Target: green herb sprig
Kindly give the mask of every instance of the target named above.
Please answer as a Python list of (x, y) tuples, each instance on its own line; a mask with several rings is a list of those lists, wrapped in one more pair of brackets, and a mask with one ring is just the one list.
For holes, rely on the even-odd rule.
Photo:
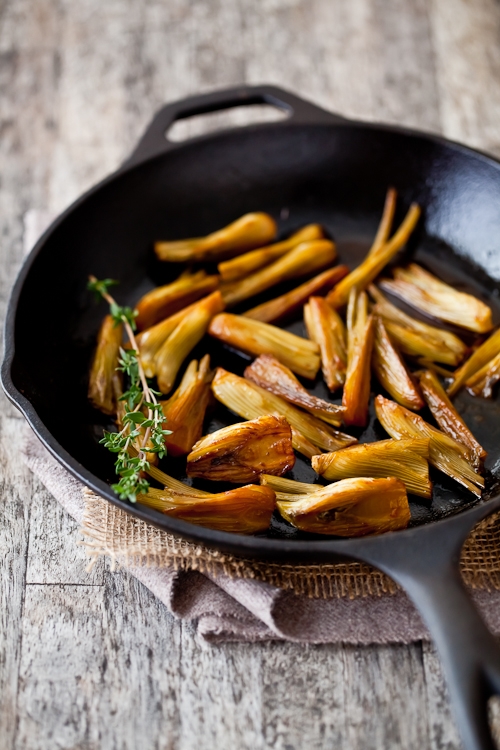
[[(147, 453), (156, 453), (160, 459), (166, 454), (165, 437), (172, 432), (163, 428), (165, 418), (162, 406), (156, 399), (162, 394), (150, 388), (140, 361), (137, 342), (134, 333), (136, 329), (135, 318), (138, 312), (128, 307), (120, 306), (109, 293), (109, 288), (118, 283), (111, 279), (98, 280), (95, 276), (89, 276), (88, 289), (96, 294), (97, 299), (103, 299), (109, 304), (111, 316), (116, 326), (122, 324), (133, 349), (126, 350), (121, 348), (118, 369), (128, 376), (129, 386), (119, 399), (126, 403), (127, 410), (122, 419), (122, 428), (120, 432), (104, 431), (104, 436), (100, 442), (111, 452), (116, 454), (115, 471), (120, 478), (118, 483), (112, 484), (112, 489), (120, 498), (136, 502), (138, 494), (148, 493), (149, 483), (143, 476), (150, 468)], [(142, 436), (141, 446), (136, 456), (130, 456), (129, 447)], [(142, 411), (147, 408), (147, 417)]]

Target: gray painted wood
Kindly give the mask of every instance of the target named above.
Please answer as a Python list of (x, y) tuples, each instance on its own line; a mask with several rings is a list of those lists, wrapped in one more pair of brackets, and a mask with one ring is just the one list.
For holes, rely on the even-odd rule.
[(77, 524), (39, 483), (35, 483), (32, 499), (26, 577), (26, 584), (51, 584), (102, 585), (104, 581), (104, 561), (100, 560), (88, 571), (89, 561), (81, 541), (81, 535)]
[[(500, 7), (495, 0), (265, 0), (149, 0), (140, 4), (131, 0), (36, 0), (1, 0), (0, 5), (0, 154), (2, 165), (0, 199), (0, 314), (22, 258), (22, 215), (29, 207), (59, 211), (125, 159), (156, 108), (166, 101), (219, 86), (263, 82), (285, 86), (351, 118), (397, 122), (438, 132), (499, 154), (500, 74)], [(1, 504), (0, 543), (0, 750), (71, 748), (160, 748), (165, 750), (346, 748), (455, 750), (460, 747), (437, 657), (430, 644), (356, 649), (339, 645), (316, 647), (280, 644), (205, 646), (196, 641), (193, 626), (173, 619), (145, 588), (121, 571), (112, 575), (102, 563), (88, 574), (76, 528), (17, 459), (21, 420), (3, 398), (0, 419)], [(195, 132), (195, 126), (187, 124), (185, 134)]]

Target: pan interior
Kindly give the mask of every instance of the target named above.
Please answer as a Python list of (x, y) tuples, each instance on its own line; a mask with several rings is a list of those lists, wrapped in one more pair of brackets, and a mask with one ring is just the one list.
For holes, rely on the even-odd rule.
[[(354, 268), (366, 254), (377, 227), (387, 187), (393, 184), (399, 191), (397, 222), (412, 199), (421, 203), (425, 215), (399, 263), (414, 259), (444, 280), (489, 302), (497, 325), (500, 321), (499, 285), (489, 274), (496, 275), (495, 236), (500, 236), (500, 175), (496, 163), (423, 137), (357, 127), (310, 126), (297, 128), (272, 127), (228, 134), (190, 144), (118, 176), (87, 197), (51, 232), (30, 268), (18, 301), (15, 325), (15, 358), (12, 371), (14, 385), (27, 397), (52, 435), (76, 461), (105, 482), (114, 482), (113, 458), (98, 442), (110, 421), (89, 406), (86, 396), (88, 373), (98, 325), (106, 311), (104, 304), (95, 307), (85, 289), (87, 274), (120, 279), (117, 300), (132, 305), (151, 287), (174, 279), (180, 269), (156, 262), (152, 248), (153, 240), (197, 236), (213, 231), (248, 211), (266, 210), (278, 220), (280, 237), (309, 222), (319, 222), (338, 245), (339, 261)], [(488, 453), (486, 500), (497, 488), (496, 467), (500, 460), (500, 407), (498, 398), (490, 401), (472, 397), (463, 391), (456, 399), (457, 409)], [(432, 469), (434, 488), (432, 501), (411, 497), (412, 525), (427, 523), (475, 505), (476, 499), (454, 481)], [(212, 362), (240, 375), (250, 360), (206, 336), (191, 355), (198, 358), (209, 351)], [(363, 443), (388, 437), (371, 411), (369, 425), (363, 430), (347, 429)], [(207, 433), (239, 419), (219, 404), (206, 420)], [(310, 538), (276, 516), (267, 537)], [(291, 477), (308, 482), (317, 479), (308, 462), (298, 455)], [(166, 457), (161, 468), (184, 480), (184, 462)], [(315, 395), (331, 398), (321, 378), (313, 383), (302, 381)], [(242, 311), (285, 290), (284, 286), (239, 307)], [(296, 318), (283, 327), (305, 336), (302, 321)], [(199, 482), (199, 486), (216, 492), (229, 487)], [(382, 392), (373, 381), (373, 393)], [(42, 326), (37, 322), (43, 310)]]

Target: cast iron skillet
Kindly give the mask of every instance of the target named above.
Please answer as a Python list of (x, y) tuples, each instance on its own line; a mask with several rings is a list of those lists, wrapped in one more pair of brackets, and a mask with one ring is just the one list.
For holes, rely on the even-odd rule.
[[(474, 525), (500, 507), (500, 499), (490, 475), (487, 501), (476, 502), (453, 481), (436, 474), (433, 503), (412, 499), (412, 526), (407, 530), (376, 537), (346, 540), (294, 533), (288, 525), (276, 519), (267, 535), (244, 537), (196, 527), (138, 505), (134, 507), (117, 499), (106, 483), (113, 478), (112, 459), (98, 443), (105, 422), (86, 402), (87, 371), (103, 307), (93, 305), (85, 288), (87, 275), (119, 278), (118, 300), (132, 304), (148, 289), (173, 277), (178, 269), (156, 263), (151, 248), (154, 239), (199, 236), (220, 227), (247, 211), (264, 210), (277, 217), (283, 235), (308, 221), (322, 222), (337, 241), (342, 261), (357, 265), (375, 232), (388, 185), (398, 188), (401, 214), (414, 199), (424, 208), (424, 215), (408, 253), (446, 279), (489, 300), (500, 323), (499, 286), (491, 277), (498, 268), (500, 225), (500, 163), (490, 157), (433, 136), (397, 128), (353, 122), (327, 112), (278, 88), (259, 86), (225, 90), (167, 105), (157, 114), (130, 159), (118, 171), (86, 194), (52, 224), (28, 258), (13, 289), (7, 316), (2, 386), (51, 453), (74, 475), (99, 494), (133, 514), (184, 537), (243, 556), (296, 563), (360, 560), (374, 565), (403, 586), (420, 611), (440, 652), (465, 746), (471, 750), (494, 748), (487, 723), (487, 698), (500, 691), (500, 656), (496, 643), (473, 606), (462, 583), (458, 567), (460, 548)], [(269, 103), (289, 113), (288, 119), (278, 123), (254, 125), (174, 144), (166, 139), (167, 128), (177, 119), (242, 105)], [(499, 404), (461, 395), (457, 406), (489, 453), (490, 469), (500, 457)], [(212, 362), (240, 373), (245, 363), (239, 356), (211, 342)], [(364, 441), (385, 437), (374, 417), (360, 437)], [(212, 417), (208, 430), (235, 419), (221, 408)], [(311, 481), (311, 468), (298, 459), (294, 476)], [(182, 477), (181, 466), (172, 463), (167, 469)]]

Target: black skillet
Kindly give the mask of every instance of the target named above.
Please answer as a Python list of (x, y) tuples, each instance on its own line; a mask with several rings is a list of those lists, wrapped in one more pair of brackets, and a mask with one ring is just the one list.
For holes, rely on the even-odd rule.
[[(249, 211), (266, 210), (277, 218), (282, 235), (310, 221), (322, 223), (337, 241), (342, 262), (357, 265), (374, 234), (388, 185), (398, 188), (401, 213), (413, 199), (423, 207), (423, 219), (407, 253), (458, 286), (489, 300), (500, 323), (499, 284), (490, 277), (499, 271), (500, 225), (500, 163), (492, 158), (437, 137), (397, 128), (349, 121), (274, 87), (262, 86), (219, 91), (165, 106), (155, 117), (130, 159), (115, 173), (85, 195), (52, 224), (28, 258), (15, 285), (7, 314), (2, 383), (7, 395), (22, 412), (43, 443), (68, 470), (102, 496), (131, 513), (187, 538), (246, 557), (301, 563), (361, 560), (374, 565), (402, 585), (419, 609), (439, 649), (465, 747), (471, 750), (493, 748), (487, 720), (487, 698), (500, 692), (500, 651), (464, 589), (458, 567), (460, 550), (473, 525), (500, 507), (490, 476), (488, 499), (479, 503), (448, 478), (436, 474), (433, 502), (426, 504), (412, 498), (412, 526), (407, 530), (376, 537), (343, 540), (296, 533), (277, 519), (267, 535), (242, 537), (194, 526), (118, 500), (107, 486), (113, 475), (112, 459), (98, 443), (104, 421), (86, 402), (86, 381), (95, 335), (105, 308), (93, 305), (85, 288), (87, 275), (119, 278), (118, 299), (133, 304), (144, 291), (173, 277), (177, 270), (154, 262), (152, 240), (204, 235)], [(288, 119), (278, 123), (254, 125), (174, 144), (165, 137), (174, 120), (242, 105), (271, 104), (289, 113)], [(499, 404), (461, 395), (457, 406), (489, 453), (489, 469), (500, 459)], [(245, 365), (241, 357), (210, 343), (213, 362), (237, 372)], [(366, 441), (385, 436), (374, 418), (359, 438)], [(235, 418), (219, 408), (206, 429), (213, 429)], [(311, 481), (311, 468), (298, 459), (294, 477)], [(173, 463), (166, 468), (182, 477), (182, 467)], [(315, 392), (325, 395), (319, 382)]]

